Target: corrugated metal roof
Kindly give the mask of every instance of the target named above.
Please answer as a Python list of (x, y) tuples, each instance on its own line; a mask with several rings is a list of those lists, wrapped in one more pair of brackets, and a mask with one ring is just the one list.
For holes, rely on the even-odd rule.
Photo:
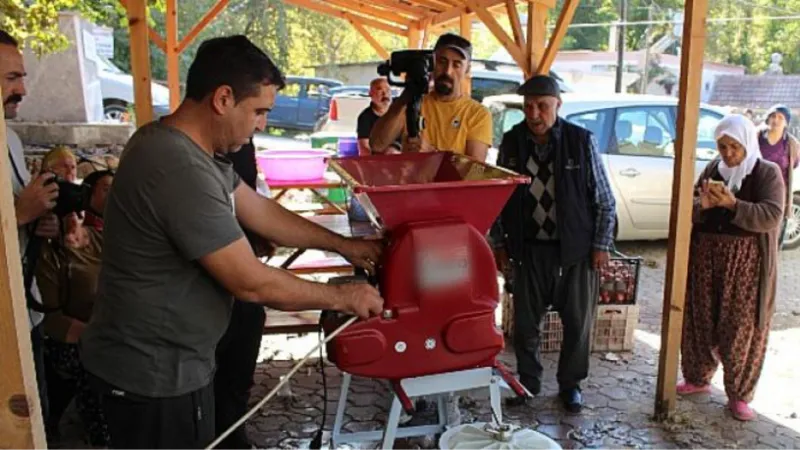
[(724, 106), (731, 106), (764, 109), (778, 103), (784, 104), (791, 108), (800, 108), (800, 75), (724, 75), (716, 78), (709, 103)]

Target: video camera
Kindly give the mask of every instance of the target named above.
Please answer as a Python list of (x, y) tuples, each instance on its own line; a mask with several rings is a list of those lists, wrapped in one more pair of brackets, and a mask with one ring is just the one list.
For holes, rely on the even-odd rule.
[[(392, 53), (390, 59), (378, 66), (378, 74), (387, 78), (390, 85), (401, 87), (405, 88), (411, 98), (410, 102), (406, 110), (406, 120), (408, 137), (418, 137), (423, 126), (420, 122), (420, 110), (422, 98), (428, 91), (430, 76), (433, 69), (433, 52), (429, 50), (400, 50)], [(392, 79), (391, 74), (398, 76), (405, 74), (405, 82), (400, 82)]]
[(91, 193), (91, 187), (70, 182), (63, 179), (56, 175), (44, 184), (48, 185), (56, 183), (59, 189), (56, 204), (52, 212), (61, 218), (73, 212), (78, 213), (83, 211), (88, 207)]

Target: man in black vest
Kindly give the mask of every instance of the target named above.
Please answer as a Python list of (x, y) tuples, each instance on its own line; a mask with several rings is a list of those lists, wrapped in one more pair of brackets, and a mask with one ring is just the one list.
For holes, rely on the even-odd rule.
[(568, 411), (576, 413), (583, 409), (580, 382), (588, 376), (591, 332), (599, 293), (598, 269), (607, 264), (613, 244), (615, 202), (592, 133), (557, 116), (561, 101), (557, 82), (549, 76), (534, 76), (519, 88), (518, 93), (524, 96), (525, 120), (505, 134), (499, 152), (498, 165), (532, 177), (532, 184), (518, 187), (505, 207), (492, 232), (492, 241), (495, 247), (499, 268), (512, 277), (515, 318), (514, 342), (521, 382), (534, 394), (540, 393), (543, 368), (539, 352), (541, 322), (549, 306), (560, 313), (564, 334), (557, 375), (561, 400)]

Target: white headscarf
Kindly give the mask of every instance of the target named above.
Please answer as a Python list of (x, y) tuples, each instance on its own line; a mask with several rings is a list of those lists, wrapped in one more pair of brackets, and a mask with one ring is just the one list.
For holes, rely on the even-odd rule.
[(718, 140), (723, 136), (728, 136), (738, 142), (744, 147), (746, 154), (745, 159), (738, 165), (734, 167), (729, 167), (725, 162), (723, 158), (720, 162), (718, 168), (729, 189), (733, 192), (737, 192), (741, 187), (742, 182), (753, 170), (758, 160), (762, 157), (758, 140), (758, 132), (752, 121), (742, 115), (736, 114), (732, 114), (723, 118), (717, 126), (715, 132), (715, 139)]

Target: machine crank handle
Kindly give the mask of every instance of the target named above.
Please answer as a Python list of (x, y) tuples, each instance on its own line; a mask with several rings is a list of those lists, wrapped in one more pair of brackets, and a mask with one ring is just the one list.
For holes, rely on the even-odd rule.
[(508, 370), (503, 364), (499, 362), (495, 362), (494, 368), (500, 376), (517, 395), (518, 397), (529, 398), (533, 398), (534, 396), (531, 392), (526, 389)]
[(415, 410), (414, 406), (409, 397), (403, 388), (401, 384), (401, 380), (392, 380), (391, 383), (393, 389), (405, 412), (410, 415), (414, 414)]

